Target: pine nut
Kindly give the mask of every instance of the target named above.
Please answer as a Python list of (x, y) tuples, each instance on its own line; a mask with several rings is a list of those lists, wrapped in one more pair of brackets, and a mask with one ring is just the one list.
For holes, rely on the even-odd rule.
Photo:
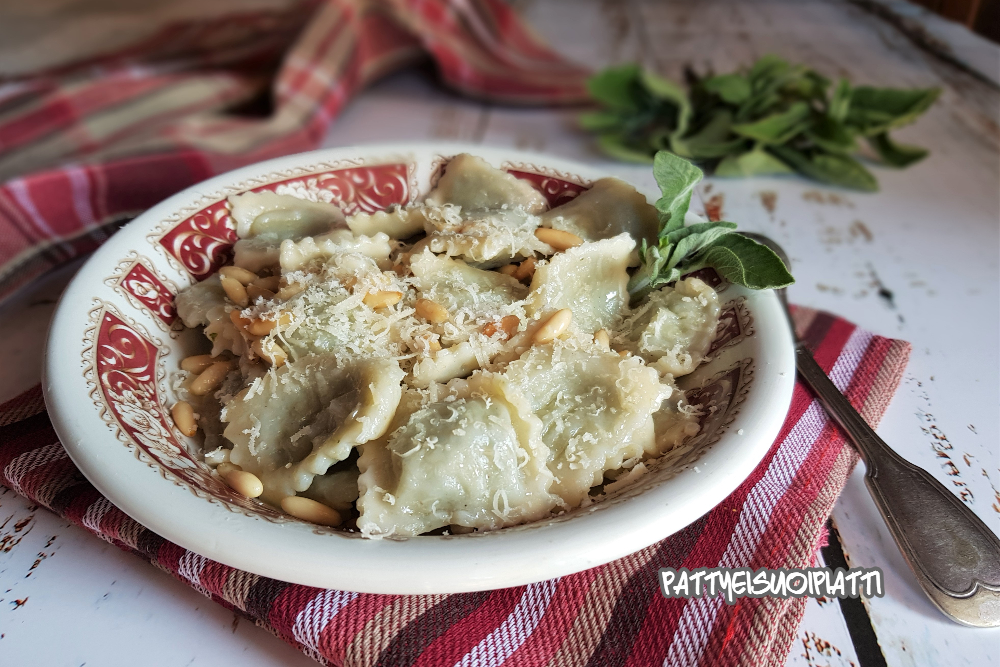
[(235, 279), (223, 275), (220, 280), (227, 297), (242, 308), (244, 308), (248, 305), (249, 299), (246, 289), (242, 283)]
[(230, 371), (230, 364), (227, 362), (216, 362), (207, 368), (192, 381), (188, 389), (192, 394), (200, 396), (208, 394), (218, 388)]
[(509, 315), (502, 318), (500, 324), (500, 328), (505, 335), (505, 339), (509, 339), (517, 332), (520, 322), (519, 318), (514, 315)]
[(428, 342), (428, 347), (430, 351), (438, 351), (442, 349), (440, 342), (436, 339), (431, 338)]
[(583, 240), (575, 234), (561, 230), (540, 227), (535, 230), (534, 235), (541, 241), (552, 247), (557, 251), (563, 251), (583, 244)]
[(283, 511), (294, 517), (316, 524), (334, 527), (340, 525), (342, 518), (337, 510), (311, 499), (300, 496), (287, 496), (281, 500), (280, 504)]
[(520, 264), (517, 271), (513, 276), (520, 281), (524, 282), (531, 279), (535, 270), (536, 261), (534, 257), (529, 257)]
[(178, 401), (171, 409), (171, 414), (174, 422), (183, 435), (190, 437), (197, 433), (198, 426), (195, 420), (193, 408), (187, 401)]
[(290, 314), (286, 312), (281, 314), (277, 320), (263, 320), (265, 319), (251, 321), (246, 327), (248, 333), (257, 336), (265, 336), (278, 326), (287, 326), (291, 324), (292, 318)]
[(230, 318), (232, 322), (236, 327), (239, 331), (244, 331), (246, 328), (252, 321), (246, 318), (243, 318), (240, 314), (240, 310), (235, 309), (230, 312)]
[(275, 294), (277, 299), (284, 301), (286, 301), (305, 290), (305, 285), (296, 283), (280, 288)]
[(219, 464), (216, 469), (219, 475), (223, 477), (233, 471), (239, 471), (243, 469), (239, 466), (228, 461)]
[(271, 300), (275, 297), (275, 293), (273, 291), (259, 287), (254, 283), (245, 287), (250, 301), (255, 302), (258, 298), (262, 298), (267, 301)]
[(510, 264), (499, 267), (498, 272), (508, 276), (515, 277), (518, 271), (518, 265), (514, 264)]
[(381, 291), (377, 292), (369, 292), (363, 299), (364, 303), (373, 309), (381, 309), (398, 303), (401, 299), (403, 294), (397, 291)]
[(417, 299), (415, 306), (415, 310), (417, 315), (431, 323), (438, 324), (445, 322), (449, 319), (449, 313), (445, 307), (429, 299)]
[(191, 355), (181, 360), (180, 367), (182, 370), (194, 373), (201, 373), (211, 365), (220, 360), (209, 354), (203, 354), (201, 355)]
[(257, 336), (267, 336), (273, 329), (277, 327), (278, 322), (274, 320), (254, 320), (249, 323), (246, 328), (248, 333)]
[(536, 332), (533, 337), (534, 344), (542, 344), (550, 342), (567, 330), (572, 320), (572, 310), (564, 308), (558, 311), (551, 316), (546, 321)]
[(236, 280), (245, 286), (259, 279), (258, 278), (257, 274), (243, 268), (235, 266), (224, 266), (219, 271), (219, 275)]
[(606, 350), (610, 350), (610, 341), (608, 333), (605, 329), (600, 329), (594, 336), (595, 342)]
[(225, 473), (219, 473), (223, 480), (229, 487), (238, 493), (249, 498), (255, 498), (260, 496), (263, 492), (263, 485), (260, 479), (252, 473), (241, 470), (232, 470)]
[(271, 276), (267, 277), (258, 278), (251, 283), (258, 288), (267, 290), (273, 292), (277, 292), (280, 288), (280, 276)]
[(282, 287), (276, 292), (276, 297), (282, 301), (286, 301), (301, 292), (305, 290), (306, 286), (300, 283), (293, 283)]
[(287, 355), (279, 345), (272, 341), (265, 341), (262, 339), (256, 339), (250, 347), (256, 355), (276, 368), (284, 365), (287, 361)]

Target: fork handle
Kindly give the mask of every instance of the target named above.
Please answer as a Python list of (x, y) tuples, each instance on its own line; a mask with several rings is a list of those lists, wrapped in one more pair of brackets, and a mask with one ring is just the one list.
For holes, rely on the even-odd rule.
[(865, 482), (892, 535), (921, 586), (940, 610), (959, 623), (980, 627), (1000, 627), (1000, 541), (966, 505), (927, 472), (903, 459), (878, 436), (831, 381), (806, 348), (799, 344), (796, 349), (797, 370), (816, 395), (819, 401), (859, 451), (867, 467)]

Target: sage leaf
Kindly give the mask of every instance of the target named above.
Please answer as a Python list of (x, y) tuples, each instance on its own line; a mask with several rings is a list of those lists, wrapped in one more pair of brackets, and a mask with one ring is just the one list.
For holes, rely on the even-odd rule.
[(868, 142), (884, 162), (894, 167), (903, 168), (922, 160), (929, 153), (926, 149), (916, 146), (894, 143), (886, 132), (868, 138)]
[[(643, 240), (640, 256), (641, 265), (631, 277), (626, 288), (634, 301), (644, 297), (653, 287), (653, 283), (661, 274), (668, 257), (661, 253), (659, 246), (647, 246), (646, 240)], [(668, 246), (667, 254), (670, 248)]]
[(700, 228), (677, 240), (676, 244), (666, 265), (666, 269), (672, 269), (715, 242), (724, 235), (732, 233), (737, 227), (736, 223), (722, 222), (702, 223), (685, 227), (678, 231), (689, 229)]
[(910, 123), (927, 110), (940, 94), (940, 88), (911, 90), (887, 88), (857, 87), (852, 92), (851, 101), (846, 120), (848, 124), (855, 127), (861, 133), (869, 136), (882, 133)]
[(786, 110), (771, 115), (754, 122), (732, 125), (733, 132), (768, 145), (777, 144), (784, 144), (807, 128), (807, 120), (810, 114), (810, 106), (804, 102), (796, 102)]
[(684, 222), (694, 188), (703, 176), (702, 170), (684, 159), (665, 151), (660, 151), (655, 155), (653, 171), (654, 177), (661, 191), (662, 197), (654, 204), (659, 214), (662, 235), (684, 226)]
[(827, 116), (816, 120), (805, 133), (806, 137), (819, 147), (829, 152), (847, 155), (856, 151), (857, 146), (854, 134), (844, 125)]
[(739, 234), (728, 234), (719, 238), (700, 255), (690, 267), (685, 267), (685, 273), (711, 266), (728, 281), (753, 289), (774, 289), (787, 286), (793, 283), (794, 279), (780, 259), (774, 252), (765, 246)]
[(710, 117), (708, 121), (697, 133), (684, 138), (672, 138), (669, 147), (673, 152), (683, 157), (700, 160), (724, 157), (739, 149), (749, 142), (745, 138), (732, 135), (731, 130), (733, 115), (729, 110), (722, 109)]
[(841, 79), (835, 89), (828, 106), (828, 116), (833, 122), (842, 123), (846, 120), (850, 105), (852, 93), (851, 85), (846, 79)]
[(697, 223), (678, 228), (661, 235), (662, 243), (677, 244), (682, 240), (692, 235), (696, 236), (718, 228), (731, 230), (736, 228), (736, 224), (731, 222), (721, 221), (709, 221), (711, 222)]
[(676, 109), (676, 115), (671, 124), (673, 127), (671, 135), (679, 136), (687, 131), (692, 111), (689, 99), (685, 91), (672, 82), (647, 71), (643, 71), (641, 75), (641, 82), (644, 87), (654, 98), (671, 103)]
[(750, 83), (747, 78), (739, 74), (735, 73), (711, 77), (702, 81), (702, 85), (705, 90), (718, 96), (730, 104), (739, 105), (750, 97), (752, 90)]
[(792, 93), (805, 99), (825, 102), (826, 96), (826, 92), (830, 85), (830, 81), (815, 71), (809, 70), (805, 70), (802, 75), (789, 84), (784, 87), (784, 93)]
[(641, 100), (638, 94), (641, 68), (635, 63), (606, 69), (589, 79), (587, 84), (588, 90), (592, 97), (613, 109), (628, 111), (638, 110)]
[(757, 148), (746, 152), (735, 155), (730, 155), (724, 158), (715, 169), (715, 175), (723, 177), (742, 177), (789, 174), (795, 171), (782, 161), (761, 148)]
[(821, 182), (859, 190), (873, 192), (878, 190), (878, 185), (873, 175), (854, 159), (848, 156), (818, 152), (810, 157), (797, 150), (783, 146), (773, 146), (769, 148), (781, 159), (802, 173)]
[(748, 76), (752, 84), (768, 79), (778, 79), (787, 74), (791, 69), (791, 65), (783, 59), (773, 54), (766, 54), (757, 60), (750, 70)]

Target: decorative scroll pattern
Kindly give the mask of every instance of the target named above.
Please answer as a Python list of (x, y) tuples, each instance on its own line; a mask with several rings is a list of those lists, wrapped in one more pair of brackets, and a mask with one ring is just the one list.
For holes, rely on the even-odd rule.
[[(348, 167), (281, 180), (250, 189), (254, 192), (273, 191), (282, 194), (291, 194), (305, 199), (335, 203), (348, 215), (360, 212), (373, 212), (383, 210), (394, 204), (401, 204), (409, 201), (411, 194), (409, 178), (410, 166), (404, 162), (380, 165)], [(236, 242), (235, 224), (230, 215), (227, 201), (222, 199), (196, 212), (169, 230), (159, 239), (159, 243), (198, 281), (214, 272), (229, 260), (232, 245)]]
[(306, 178), (294, 179), (260, 189), (256, 191), (272, 189), (280, 193), (295, 194), (305, 198), (336, 203), (347, 216), (362, 212), (371, 213), (384, 210), (395, 204), (403, 204), (409, 201), (410, 193), (408, 178), (408, 165), (399, 163), (373, 166), (342, 169), (327, 172)]
[(221, 200), (203, 209), (186, 219), (166, 233), (158, 242), (197, 280), (204, 279), (230, 260), (232, 246), (237, 239), (234, 223), (230, 215), (226, 200)]
[(747, 358), (738, 362), (727, 370), (718, 373), (698, 388), (689, 389), (686, 393), (688, 402), (699, 407), (701, 411), (701, 434), (697, 437), (704, 438), (704, 442), (699, 442), (698, 446), (702, 448), (719, 440), (726, 426), (733, 421), (738, 411), (738, 407), (745, 399), (753, 378), (752, 359)]
[(569, 201), (577, 196), (582, 192), (588, 190), (589, 186), (543, 173), (537, 173), (530, 171), (507, 169), (508, 173), (520, 179), (528, 180), (545, 196), (551, 209)]
[(163, 404), (157, 387), (165, 365), (159, 359), (160, 347), (140, 332), (138, 327), (103, 304), (93, 312), (96, 320), (86, 334), (92, 344), (84, 352), (87, 367), (85, 373), (93, 387), (91, 395), (102, 410), (102, 417), (117, 430), (118, 439), (135, 448), (137, 456), (159, 471), (161, 475), (189, 489), (199, 497), (220, 502), (231, 510), (257, 515), (272, 520), (282, 520), (283, 515), (267, 506), (234, 493), (188, 452), (172, 427), (172, 420)]
[(178, 291), (177, 285), (158, 271), (153, 261), (133, 250), (115, 266), (113, 274), (104, 279), (104, 283), (126, 298), (133, 307), (139, 310), (146, 310), (153, 315), (157, 324), (174, 336), (178, 333), (180, 324), (174, 304), (175, 295)]
[(707, 354), (711, 355), (721, 349), (741, 342), (748, 336), (753, 335), (753, 318), (748, 308), (744, 297), (740, 297), (728, 303), (723, 307), (713, 341)]
[(113, 313), (107, 310), (102, 313), (97, 335), (94, 356), (98, 385), (105, 400), (105, 405), (128, 436), (156, 461), (171, 461), (171, 468), (190, 468), (197, 464), (179, 443), (170, 426), (169, 418), (161, 405), (156, 387), (156, 372), (158, 347)]
[(135, 298), (140, 304), (148, 309), (157, 317), (167, 325), (173, 324), (177, 317), (176, 311), (173, 303), (175, 295), (143, 262), (137, 261), (128, 272), (119, 282), (119, 286)]

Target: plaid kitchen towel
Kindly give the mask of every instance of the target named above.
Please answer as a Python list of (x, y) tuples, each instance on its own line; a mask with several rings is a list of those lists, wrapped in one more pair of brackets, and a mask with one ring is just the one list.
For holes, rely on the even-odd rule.
[[(689, 567), (803, 568), (814, 565), (825, 522), (858, 457), (802, 383), (796, 385), (788, 417), (767, 456), (731, 496), (679, 533), (618, 561), (562, 578), (509, 589), (454, 595), (373, 595), (293, 585), (236, 570), (189, 552), (140, 526), (100, 495), (72, 465), (49, 422), (38, 387), (0, 407), (0, 483), (111, 543), (140, 556), (228, 608), (239, 612), (323, 664), (442, 667), (455, 665), (566, 666), (729, 665), (783, 666), (805, 607), (805, 599), (744, 598), (729, 606), (719, 597), (688, 600), (661, 597), (657, 569)], [(796, 326), (824, 369), (871, 425), (878, 423), (900, 381), (911, 348), (908, 343), (874, 335), (830, 314), (800, 308), (795, 311)]]
[[(23, 65), (0, 63), (0, 300), (49, 269), (94, 250), (121, 223), (177, 191), (213, 175), (260, 160), (315, 148), (350, 96), (376, 78), (424, 56), (430, 56), (447, 86), (479, 99), (522, 104), (563, 104), (584, 101), (586, 72), (550, 51), (502, 0), (269, 0), (245, 9), (228, 1), (229, 14), (205, 4), (210, 17), (170, 22), (115, 51), (69, 63), (52, 63), (40, 54), (39, 63), (51, 67), (28, 76)], [(54, 33), (64, 41), (95, 39), (85, 20)], [(31, 47), (13, 51), (2, 43), (14, 39), (12, 21), (0, 26), (0, 54), (14, 61)], [(176, 11), (169, 4), (151, 2), (151, 24), (160, 12)]]

